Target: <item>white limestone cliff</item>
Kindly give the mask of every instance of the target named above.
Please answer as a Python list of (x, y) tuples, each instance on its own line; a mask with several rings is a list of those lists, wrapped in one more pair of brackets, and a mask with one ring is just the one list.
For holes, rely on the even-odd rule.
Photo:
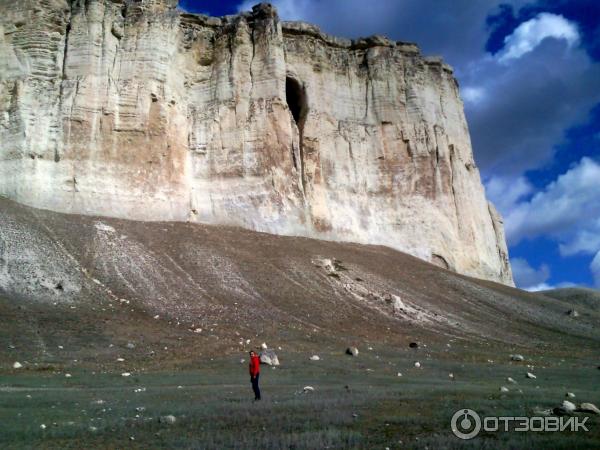
[(310, 24), (280, 21), (275, 10), (267, 4), (258, 5), (251, 13), (217, 18), (179, 12), (175, 0), (0, 0), (0, 194), (28, 205), (57, 211), (145, 220), (167, 220), (236, 225), (265, 232), (386, 245), (467, 275), (513, 284), (501, 219), (493, 207), (488, 204), (475, 163), (458, 88), (451, 69), (439, 59), (423, 57), (415, 45), (374, 37), (352, 41), (328, 36)]

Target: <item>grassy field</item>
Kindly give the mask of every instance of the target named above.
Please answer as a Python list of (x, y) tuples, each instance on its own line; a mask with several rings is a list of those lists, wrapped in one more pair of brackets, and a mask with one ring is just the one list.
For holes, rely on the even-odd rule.
[[(321, 354), (321, 361), (309, 362), (307, 354), (282, 354), (282, 366), (276, 369), (262, 367), (263, 401), (253, 402), (245, 365), (236, 357), (201, 361), (201, 368), (181, 367), (166, 371), (139, 372), (123, 378), (118, 370), (102, 373), (86, 368), (25, 370), (0, 375), (0, 448), (241, 448), (306, 449), (329, 448), (597, 448), (600, 444), (600, 416), (590, 417), (588, 433), (485, 433), (470, 442), (460, 441), (450, 431), (450, 418), (456, 410), (467, 407), (486, 415), (532, 415), (534, 407), (551, 408), (561, 403), (567, 391), (575, 392), (577, 401), (600, 402), (600, 393), (597, 388), (600, 373), (592, 361), (579, 358), (536, 361), (537, 380), (525, 379), (525, 363), (511, 363), (507, 355), (492, 363), (479, 361), (483, 355), (473, 351), (471, 358), (474, 362), (459, 362), (432, 351), (399, 352), (377, 347), (373, 351), (364, 350), (356, 359), (340, 353)], [(177, 419), (173, 425), (160, 419), (171, 414)], [(313, 386), (315, 391), (302, 394), (303, 386)], [(498, 392), (502, 384), (511, 390), (507, 393)], [(413, 366), (417, 359), (423, 364), (419, 370)], [(518, 384), (506, 383), (510, 375)]]
[[(200, 449), (485, 448), (546, 449), (600, 448), (600, 416), (589, 417), (589, 433), (484, 433), (469, 442), (461, 441), (452, 434), (449, 421), (456, 411), (469, 407), (484, 416), (532, 416), (536, 410), (558, 407), (570, 391), (577, 396), (571, 401), (600, 404), (600, 327), (595, 292), (570, 291), (540, 295), (459, 275), (387, 248), (271, 235), (233, 228), (171, 223), (147, 223), (57, 214), (0, 201), (0, 449), (156, 449), (165, 448)], [(282, 366), (262, 369), (261, 382), (264, 400), (254, 404), (247, 372), (247, 350), (264, 342), (276, 349)], [(361, 350), (357, 358), (343, 354), (350, 344)], [(510, 354), (524, 354), (524, 362), (511, 362)], [(314, 391), (302, 394), (304, 386), (312, 386)], [(528, 371), (535, 373), (536, 379), (525, 378)], [(308, 360), (317, 353), (321, 361)], [(13, 370), (16, 360), (24, 366)]]

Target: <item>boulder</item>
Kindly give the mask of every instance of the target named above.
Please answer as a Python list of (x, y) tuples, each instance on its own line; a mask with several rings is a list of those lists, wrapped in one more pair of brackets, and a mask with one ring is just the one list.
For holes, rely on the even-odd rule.
[(23, 367), (23, 366), (20, 362), (16, 362), (13, 364), (13, 368), (15, 369), (19, 369)]
[(312, 355), (310, 358), (311, 361), (319, 361), (320, 359), (321, 358), (317, 355)]
[(358, 356), (359, 352), (360, 351), (356, 348), (358, 347), (348, 347), (346, 350), (346, 354), (352, 356)]
[(509, 392), (509, 389), (507, 387), (503, 386), (499, 388), (500, 392), (505, 393)]
[(526, 374), (526, 378), (532, 379), (536, 379), (538, 377), (530, 372), (527, 372)]
[(514, 355), (510, 355), (511, 360), (514, 361), (519, 362), (524, 361), (524, 357), (522, 355), (518, 354), (512, 354)]
[(271, 366), (278, 366), (280, 365), (277, 354), (276, 354), (274, 350), (270, 349), (264, 349), (264, 350), (260, 352), (260, 360), (261, 364), (265, 364)]

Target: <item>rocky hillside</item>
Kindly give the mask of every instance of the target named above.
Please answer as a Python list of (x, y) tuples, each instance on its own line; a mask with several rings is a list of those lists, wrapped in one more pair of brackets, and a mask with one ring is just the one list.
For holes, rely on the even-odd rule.
[[(574, 305), (563, 301), (493, 283), (466, 277), (385, 247), (320, 241), (306, 238), (276, 236), (237, 228), (167, 222), (140, 222), (62, 214), (33, 209), (0, 198), (0, 301), (3, 319), (15, 317), (2, 326), (16, 327), (10, 335), (15, 340), (29, 329), (33, 336), (26, 342), (45, 342), (57, 333), (72, 333), (75, 340), (92, 333), (109, 336), (139, 334), (146, 337), (158, 328), (164, 339), (201, 337), (205, 349), (231, 348), (248, 337), (291, 342), (297, 347), (316, 337), (320, 343), (330, 339), (390, 343), (426, 337), (429, 341), (459, 337), (483, 343), (496, 342), (542, 349), (559, 339), (566, 346), (570, 338), (590, 345), (600, 340), (598, 310), (579, 308), (578, 318), (566, 314)], [(94, 346), (110, 340), (93, 338)], [(16, 317), (28, 325), (16, 326)]]
[(63, 212), (143, 220), (187, 221), (231, 225), (278, 234), (386, 245), (463, 274), (512, 284), (501, 218), (486, 200), (473, 155), (458, 86), (450, 68), (439, 59), (423, 57), (415, 45), (374, 37), (352, 41), (326, 35), (310, 24), (281, 22), (275, 10), (265, 3), (242, 15), (217, 18), (181, 13), (173, 0), (0, 0), (0, 194), (28, 205)]

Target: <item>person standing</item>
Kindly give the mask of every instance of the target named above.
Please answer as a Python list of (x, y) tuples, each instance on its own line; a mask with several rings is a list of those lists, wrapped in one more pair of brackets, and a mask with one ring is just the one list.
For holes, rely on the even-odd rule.
[(249, 371), (251, 379), (252, 388), (254, 392), (255, 396), (255, 401), (261, 400), (261, 395), (259, 386), (260, 364), (260, 359), (258, 355), (254, 351), (250, 351), (250, 356)]

